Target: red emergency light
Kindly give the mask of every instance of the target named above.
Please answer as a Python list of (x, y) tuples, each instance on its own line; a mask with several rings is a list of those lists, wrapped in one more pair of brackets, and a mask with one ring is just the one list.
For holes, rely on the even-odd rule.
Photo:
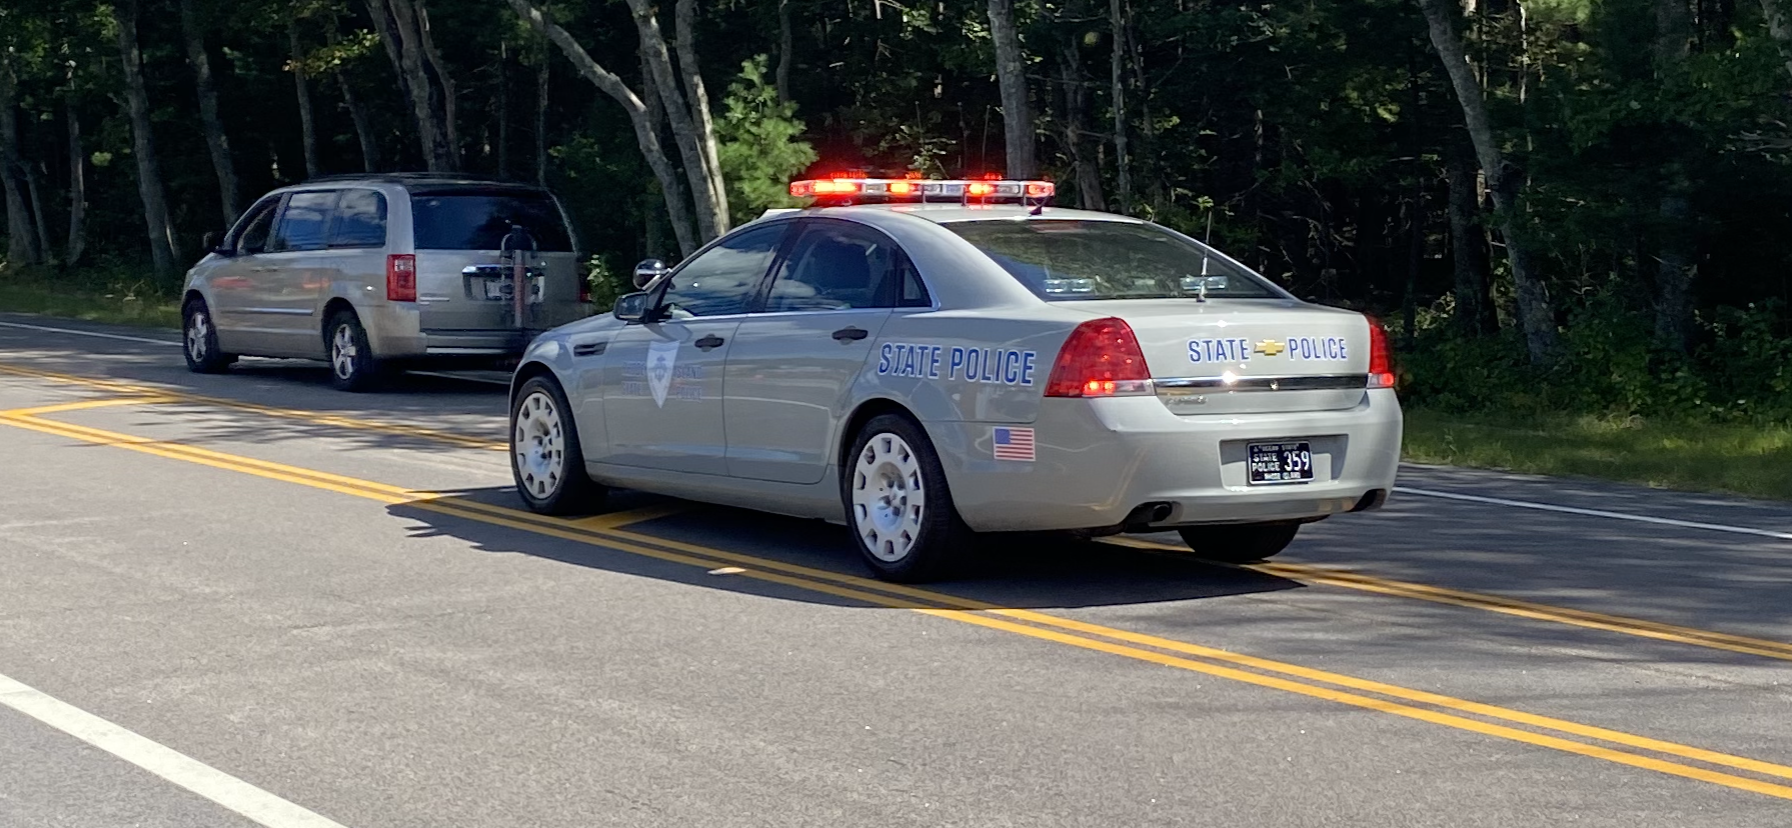
[(822, 206), (861, 203), (990, 203), (1015, 202), (1030, 205), (1043, 203), (1055, 194), (1055, 185), (1052, 181), (1034, 180), (1005, 180), (993, 175), (977, 179), (924, 179), (912, 173), (902, 178), (865, 178), (845, 174), (824, 178), (795, 181), (788, 186), (791, 197), (815, 199)]

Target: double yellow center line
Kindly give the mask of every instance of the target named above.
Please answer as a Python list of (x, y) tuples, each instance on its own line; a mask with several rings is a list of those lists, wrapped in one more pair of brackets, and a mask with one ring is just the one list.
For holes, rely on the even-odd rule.
[(186, 445), (43, 419), (44, 414), (102, 405), (153, 401), (148, 396), (0, 412), (0, 424), (286, 482), (405, 507), (839, 597), (874, 606), (907, 609), (943, 619), (1085, 650), (1202, 674), (1737, 789), (1792, 801), (1792, 767), (1511, 709), (1033, 611), (1000, 607), (933, 590), (901, 585), (627, 531), (620, 525), (664, 514), (664, 509), (575, 520), (557, 519), (452, 495), (424, 492)]

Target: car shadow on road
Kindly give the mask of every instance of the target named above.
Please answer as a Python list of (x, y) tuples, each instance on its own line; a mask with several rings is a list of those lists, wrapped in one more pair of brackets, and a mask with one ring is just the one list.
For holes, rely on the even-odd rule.
[[(440, 493), (434, 498), (388, 506), (389, 513), (412, 522), (415, 537), (453, 536), (488, 554), (524, 554), (568, 564), (712, 589), (839, 606), (933, 608), (985, 604), (1011, 608), (1072, 608), (1164, 602), (1300, 589), (1299, 582), (1258, 572), (1203, 563), (1192, 556), (1053, 535), (984, 535), (963, 552), (963, 564), (951, 578), (907, 591), (878, 583), (859, 559), (845, 527), (730, 508), (705, 505), (629, 491), (614, 493), (605, 512), (588, 518), (544, 519), (522, 511), (514, 489), (491, 488)], [(637, 511), (642, 514), (674, 511), (617, 527), (601, 527), (607, 516)]]

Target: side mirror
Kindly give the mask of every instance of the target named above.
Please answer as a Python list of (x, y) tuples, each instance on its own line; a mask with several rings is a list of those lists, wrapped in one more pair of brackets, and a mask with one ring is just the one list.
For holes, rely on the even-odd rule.
[(234, 251), (219, 246), (222, 240), (222, 234), (217, 231), (208, 231), (203, 237), (203, 248), (209, 252), (225, 256), (233, 255)]
[(658, 259), (648, 259), (639, 263), (636, 267), (633, 274), (633, 285), (637, 290), (644, 289), (656, 279), (668, 272), (670, 268), (662, 261)]
[(650, 294), (645, 292), (636, 292), (622, 295), (616, 300), (613, 311), (615, 317), (627, 323), (637, 323), (645, 321), (649, 312)]

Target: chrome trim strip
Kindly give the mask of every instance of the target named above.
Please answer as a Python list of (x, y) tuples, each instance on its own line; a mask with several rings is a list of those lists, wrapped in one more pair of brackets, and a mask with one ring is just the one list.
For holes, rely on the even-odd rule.
[(283, 315), (298, 316), (308, 316), (313, 314), (314, 310), (310, 308), (250, 307), (240, 308), (238, 312), (249, 314)]
[(1211, 392), (1322, 390), (1343, 390), (1368, 388), (1368, 374), (1337, 375), (1252, 376), (1246, 377), (1215, 377), (1154, 379), (1155, 384), (1161, 394), (1180, 395)]

